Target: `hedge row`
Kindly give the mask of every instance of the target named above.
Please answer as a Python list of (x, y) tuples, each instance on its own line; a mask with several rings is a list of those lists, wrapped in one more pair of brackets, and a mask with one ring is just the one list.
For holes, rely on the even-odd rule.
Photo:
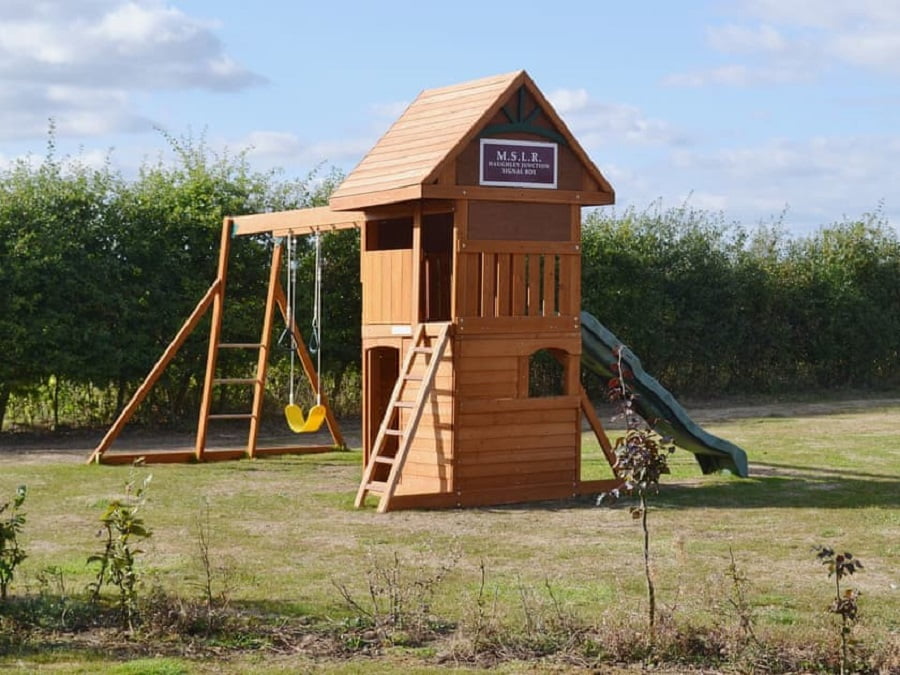
[[(251, 171), (242, 156), (216, 156), (195, 139), (169, 139), (177, 161), (146, 165), (132, 181), (106, 167), (95, 169), (55, 158), (51, 137), (49, 153), (41, 163), (19, 162), (0, 175), (0, 421), (40, 425), (88, 426), (108, 422), (144, 376), (214, 278), (222, 216), (322, 204), (340, 175), (292, 180)], [(749, 229), (708, 211), (654, 208), (586, 214), (583, 235), (583, 304), (641, 357), (646, 368), (678, 395), (713, 396), (728, 393), (793, 393), (815, 388), (896, 388), (900, 380), (900, 241), (880, 211), (825, 226), (809, 236), (790, 237), (779, 223)], [(358, 404), (360, 305), (357, 234), (351, 231), (326, 236), (324, 300), (327, 340), (323, 377), (350, 413)], [(265, 237), (237, 239), (231, 259), (226, 332), (229, 341), (256, 341), (272, 241)], [(146, 423), (177, 423), (194, 417), (205, 363), (206, 326), (199, 327), (139, 414)], [(301, 289), (312, 287), (312, 253), (304, 247), (298, 260)], [(287, 378), (282, 351), (272, 375), (285, 390)], [(301, 294), (300, 324), (309, 320), (309, 294)]]

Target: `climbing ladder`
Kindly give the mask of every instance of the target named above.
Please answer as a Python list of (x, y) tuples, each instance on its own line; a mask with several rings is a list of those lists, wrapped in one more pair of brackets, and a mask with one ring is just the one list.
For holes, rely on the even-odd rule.
[[(436, 338), (427, 347), (425, 324), (419, 324), (406, 355), (378, 432), (356, 496), (355, 506), (360, 509), (368, 494), (380, 494), (377, 510), (381, 514), (387, 511), (399, 481), (403, 466), (415, 435), (447, 344), (450, 324), (446, 322), (441, 328)], [(379, 480), (378, 473), (387, 470), (389, 475), (383, 480)], [(394, 453), (394, 445), (387, 441), (392, 438), (399, 439)], [(417, 366), (425, 361), (424, 373)], [(415, 400), (408, 400), (414, 391)], [(395, 423), (400, 428), (392, 428)], [(409, 414), (403, 415), (405, 409)]]
[[(208, 425), (211, 420), (247, 420), (249, 424), (248, 440), (245, 455), (253, 459), (260, 451), (257, 444), (260, 420), (262, 416), (269, 356), (272, 348), (272, 330), (276, 305), (285, 319), (289, 321), (288, 332), (296, 337), (292, 342), (307, 377), (314, 390), (318, 390), (318, 376), (293, 315), (287, 311), (287, 301), (279, 279), (282, 255), (282, 247), (279, 242), (273, 249), (261, 339), (260, 343), (220, 343), (222, 318), (223, 311), (214, 303), (205, 382), (202, 394), (195, 451), (195, 458), (199, 461), (204, 459)], [(218, 352), (224, 349), (258, 350), (256, 373), (254, 377), (246, 378), (216, 377)], [(252, 386), (254, 394), (251, 409), (248, 413), (212, 413), (213, 388), (217, 385), (235, 385)], [(326, 451), (345, 444), (331, 412), (327, 408), (326, 418), (334, 445), (307, 446), (308, 451)], [(292, 452), (295, 448), (263, 450), (268, 454), (276, 454), (281, 450)]]

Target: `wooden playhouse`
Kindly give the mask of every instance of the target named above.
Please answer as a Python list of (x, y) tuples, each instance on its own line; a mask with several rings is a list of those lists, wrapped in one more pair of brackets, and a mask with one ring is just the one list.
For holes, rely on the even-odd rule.
[[(582, 418), (592, 426), (611, 465), (614, 460), (608, 441), (580, 384), (581, 208), (614, 203), (614, 191), (528, 75), (523, 71), (422, 92), (335, 191), (326, 207), (225, 218), (217, 278), (88, 461), (105, 462), (210, 460), (329, 450), (331, 445), (261, 448), (257, 446), (275, 313), (278, 309), (297, 335), (280, 280), (283, 240), (353, 226), (361, 231), (363, 402), (362, 437), (364, 470), (356, 501), (360, 507), (369, 493), (380, 497), (378, 510), (482, 505), (561, 498), (609, 489), (617, 480), (583, 481), (580, 474)], [(212, 316), (208, 357), (194, 450), (160, 453), (107, 453), (109, 447), (194, 327), (210, 309)], [(225, 343), (221, 334), (230, 238), (264, 234), (275, 236), (268, 294), (259, 344)], [(248, 420), (249, 430), (246, 450), (207, 450), (207, 425), (217, 418)], [(254, 378), (217, 377), (218, 353), (225, 348), (252, 349), (258, 356)], [(241, 414), (218, 414), (212, 409), (216, 386), (253, 386), (252, 410)], [(536, 396), (529, 380), (539, 358), (551, 363), (551, 382)], [(318, 389), (318, 377), (301, 338), (296, 347), (312, 387)], [(329, 409), (325, 420), (335, 445), (344, 445), (337, 423)]]
[[(330, 201), (331, 212), (350, 210), (363, 213), (361, 241), (364, 475), (357, 498), (358, 506), (369, 492), (381, 496), (379, 509), (479, 505), (561, 498), (605, 489), (610, 482), (580, 480), (582, 413), (587, 413), (610, 458), (609, 447), (580, 385), (581, 207), (614, 203), (614, 191), (525, 71), (519, 72), (422, 92), (335, 191)], [(553, 396), (530, 396), (529, 377), (535, 357), (549, 353), (559, 362), (559, 382)]]

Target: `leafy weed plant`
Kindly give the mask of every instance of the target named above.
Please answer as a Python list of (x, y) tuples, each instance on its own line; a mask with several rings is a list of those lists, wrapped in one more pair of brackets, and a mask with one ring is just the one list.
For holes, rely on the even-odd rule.
[(147, 500), (147, 489), (153, 476), (149, 473), (138, 485), (136, 473), (133, 468), (125, 487), (125, 494), (110, 501), (101, 517), (102, 528), (97, 534), (106, 538), (103, 552), (89, 557), (88, 564), (98, 563), (99, 567), (95, 580), (89, 585), (92, 601), (98, 602), (103, 585), (113, 585), (118, 591), (117, 606), (122, 616), (122, 628), (130, 633), (134, 631), (138, 610), (138, 589), (140, 578), (136, 566), (136, 557), (143, 551), (135, 547), (136, 543), (151, 536), (151, 532), (145, 525), (140, 513)]
[(842, 675), (846, 672), (849, 666), (849, 654), (851, 629), (858, 616), (858, 600), (860, 593), (856, 589), (842, 588), (841, 583), (845, 578), (852, 575), (857, 571), (863, 569), (862, 563), (849, 552), (838, 554), (831, 548), (821, 546), (817, 549), (817, 558), (827, 567), (829, 578), (833, 576), (835, 581), (835, 598), (827, 611), (839, 616), (841, 620), (840, 637), (840, 671)]
[(25, 514), (20, 511), (25, 500), (27, 490), (25, 485), (20, 485), (13, 500), (0, 505), (0, 514), (9, 513), (4, 519), (0, 520), (0, 601), (6, 601), (9, 588), (17, 568), (28, 556), (19, 544), (18, 537), (26, 523)]

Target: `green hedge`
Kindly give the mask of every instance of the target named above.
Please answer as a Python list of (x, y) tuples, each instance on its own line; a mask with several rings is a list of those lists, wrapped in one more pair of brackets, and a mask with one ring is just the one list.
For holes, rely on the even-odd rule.
[[(92, 168), (55, 158), (52, 134), (48, 154), (41, 163), (18, 162), (0, 176), (0, 423), (36, 426), (88, 426), (109, 421), (138, 385), (214, 278), (222, 216), (322, 204), (341, 177), (336, 173), (296, 180), (251, 171), (243, 156), (214, 156), (200, 140), (168, 138), (176, 161), (146, 165), (129, 181), (108, 167)], [(583, 304), (641, 357), (647, 369), (677, 395), (714, 396), (723, 394), (794, 393), (817, 389), (884, 389), (900, 387), (900, 242), (881, 211), (828, 225), (805, 237), (789, 237), (779, 225), (749, 229), (700, 209), (645, 210), (597, 211), (586, 215), (583, 242)], [(358, 234), (347, 230), (324, 238), (324, 380), (347, 413), (359, 406), (360, 302)], [(230, 261), (225, 336), (230, 341), (257, 341), (272, 241), (267, 237), (236, 239)], [(207, 326), (201, 324), (138, 414), (143, 423), (193, 423), (206, 356)], [(300, 245), (300, 289), (312, 289), (312, 254), (307, 240)], [(287, 392), (286, 352), (278, 352), (273, 369), (274, 383)], [(301, 326), (308, 326), (312, 293), (301, 292), (298, 313)], [(225, 363), (230, 373), (255, 364)], [(277, 390), (270, 404), (273, 411), (280, 407)], [(217, 404), (247, 407), (238, 399)]]
[(900, 243), (896, 232), (879, 212), (825, 226), (807, 236), (791, 238), (777, 225), (749, 230), (708, 212), (683, 208), (642, 212), (627, 210), (622, 215), (591, 213), (584, 226), (583, 307), (601, 320), (641, 357), (647, 369), (678, 394), (700, 396), (759, 393), (798, 393), (809, 389), (894, 388), (900, 385)]

